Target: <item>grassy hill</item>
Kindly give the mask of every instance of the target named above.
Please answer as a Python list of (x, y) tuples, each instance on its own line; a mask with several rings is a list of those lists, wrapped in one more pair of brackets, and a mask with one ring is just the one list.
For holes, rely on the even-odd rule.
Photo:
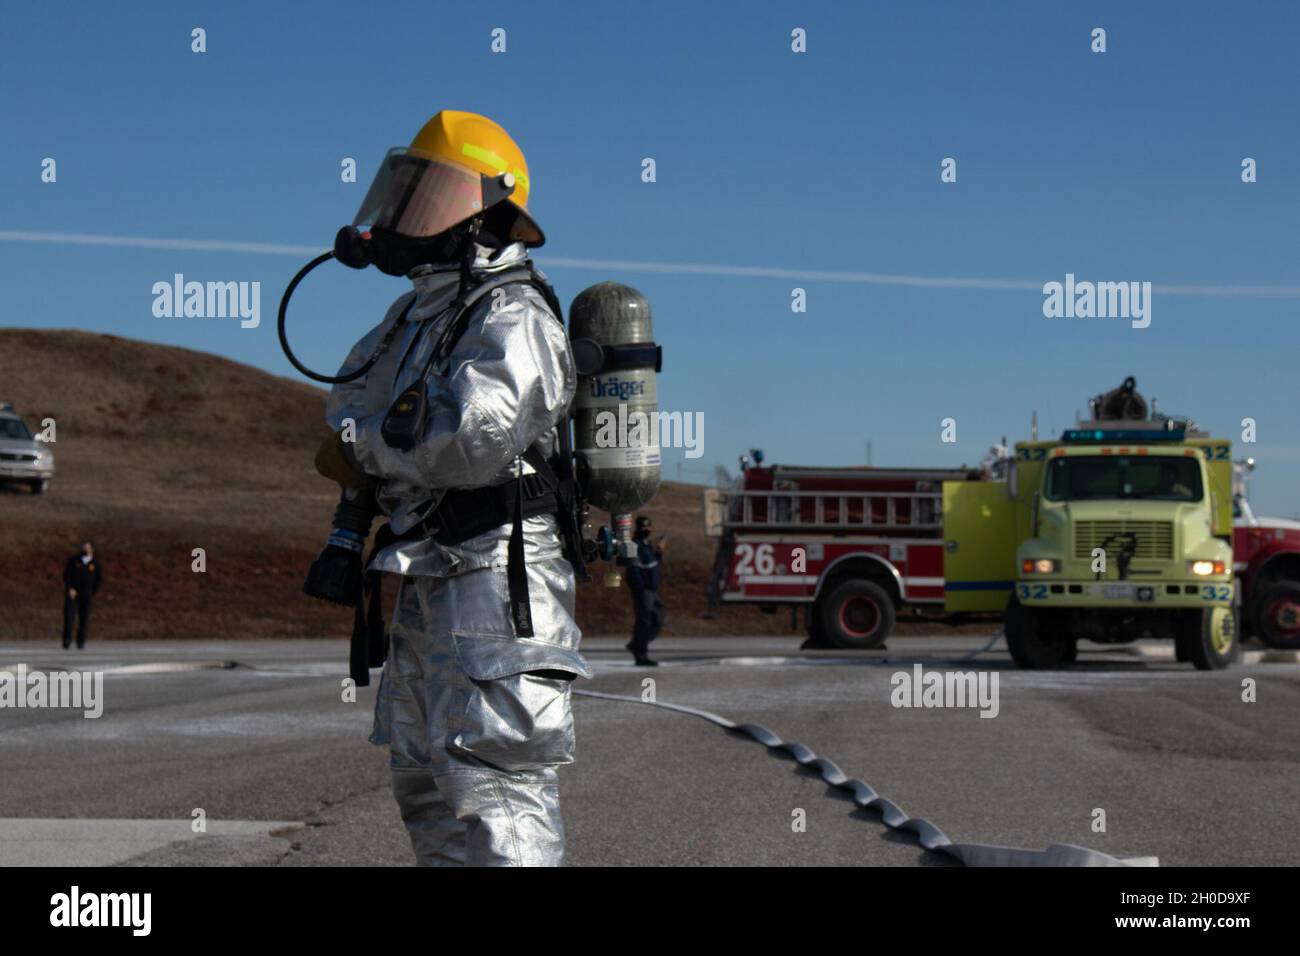
[[(338, 488), (315, 473), (311, 462), (324, 428), (324, 391), (213, 355), (84, 331), (0, 329), (0, 392), (33, 427), (47, 416), (57, 421), (56, 474), (48, 494), (36, 497), (17, 485), (0, 489), (0, 638), (57, 640), (61, 626), (61, 568), (83, 537), (92, 538), (105, 568), (105, 583), (92, 616), (91, 639), (347, 636), (351, 625), (349, 612), (306, 597), (299, 592), (305, 571), (325, 539)], [(724, 609), (716, 619), (704, 619), (704, 584), (712, 563), (714, 542), (703, 534), (700, 487), (666, 482), (650, 506), (659, 533), (669, 536), (665, 591), (670, 616), (664, 634), (789, 633), (789, 614), (764, 615), (751, 608)], [(587, 634), (630, 634), (631, 612), (626, 589), (604, 588), (597, 582), (579, 588), (579, 622)], [(207, 573), (190, 570), (196, 547), (206, 550)]]

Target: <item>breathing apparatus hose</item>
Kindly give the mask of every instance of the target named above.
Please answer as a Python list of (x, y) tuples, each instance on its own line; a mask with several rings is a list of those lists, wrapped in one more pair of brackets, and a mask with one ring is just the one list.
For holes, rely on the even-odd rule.
[[(309, 378), (325, 384), (338, 384), (354, 381), (365, 375), (386, 352), (410, 310), (410, 306), (390, 328), (367, 361), (351, 373), (344, 375), (328, 376), (315, 372), (298, 359), (288, 343), (286, 328), (287, 306), (298, 285), (315, 268), (330, 259), (336, 259), (354, 268), (364, 268), (368, 260), (364, 248), (361, 253), (362, 258), (352, 262), (345, 243), (343, 258), (337, 253), (348, 229), (360, 239), (369, 240), (369, 233), (357, 234), (355, 228), (345, 227), (336, 239), (335, 248), (312, 259), (299, 270), (286, 287), (278, 309), (277, 330), (282, 351), (294, 368)], [(469, 220), (462, 240), (463, 250), (460, 254), (460, 283), (456, 299), (459, 303), (474, 285), (472, 268), (476, 253), (475, 241), (482, 225), (482, 216)]]
[(335, 252), (331, 250), (320, 255), (310, 261), (300, 269), (287, 286), (279, 306), (277, 324), (278, 336), (283, 353), (292, 365), (302, 374), (316, 381), (328, 384), (335, 384), (351, 382), (365, 375), (387, 350), (402, 322), (395, 322), (381, 341), (375, 351), (363, 365), (349, 374), (332, 376), (322, 375), (309, 368), (296, 357), (289, 344), (286, 331), (286, 319), (288, 302), (299, 284), (312, 270), (326, 261), (335, 257)]

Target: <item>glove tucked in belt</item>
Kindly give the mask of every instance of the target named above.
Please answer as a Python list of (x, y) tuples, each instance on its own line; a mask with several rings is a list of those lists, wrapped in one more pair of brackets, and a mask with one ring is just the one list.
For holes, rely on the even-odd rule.
[(363, 489), (371, 483), (371, 479), (358, 468), (351, 452), (342, 438), (342, 430), (325, 438), (317, 450), (314, 463), (317, 471), (323, 476), (336, 482), (344, 488), (355, 490)]

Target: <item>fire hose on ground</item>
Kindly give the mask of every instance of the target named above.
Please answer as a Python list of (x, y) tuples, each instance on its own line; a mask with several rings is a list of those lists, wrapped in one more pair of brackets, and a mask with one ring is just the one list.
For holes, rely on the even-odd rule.
[(646, 701), (638, 697), (591, 691), (573, 690), (579, 696), (656, 707), (701, 718), (723, 729), (742, 733), (770, 750), (787, 753), (801, 766), (816, 770), (826, 785), (851, 792), (856, 806), (877, 813), (885, 826), (893, 830), (912, 834), (923, 849), (948, 856), (967, 866), (1067, 866), (1071, 867), (1158, 866), (1156, 857), (1120, 858), (1098, 851), (1070, 844), (1053, 844), (1042, 851), (982, 844), (954, 843), (941, 828), (924, 819), (911, 817), (899, 806), (881, 795), (867, 783), (847, 775), (833, 762), (817, 754), (803, 744), (785, 741), (767, 727), (752, 723), (738, 724), (721, 716), (701, 709), (659, 701)]

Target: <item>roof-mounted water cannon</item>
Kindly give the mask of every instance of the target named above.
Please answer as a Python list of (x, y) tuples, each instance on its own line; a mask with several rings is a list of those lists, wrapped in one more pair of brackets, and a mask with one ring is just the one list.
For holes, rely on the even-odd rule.
[(1090, 429), (1108, 431), (1114, 430), (1106, 423), (1122, 422), (1130, 430), (1162, 431), (1170, 434), (1161, 436), (1162, 440), (1169, 440), (1176, 432), (1180, 441), (1184, 437), (1203, 437), (1203, 433), (1195, 421), (1189, 417), (1172, 415), (1158, 411), (1156, 398), (1149, 401), (1137, 391), (1135, 377), (1129, 375), (1120, 386), (1089, 400), (1090, 420), (1078, 422), (1074, 434)]
[(1145, 421), (1148, 417), (1148, 406), (1144, 397), (1136, 391), (1136, 378), (1129, 375), (1120, 386), (1090, 400), (1089, 404), (1093, 421)]

